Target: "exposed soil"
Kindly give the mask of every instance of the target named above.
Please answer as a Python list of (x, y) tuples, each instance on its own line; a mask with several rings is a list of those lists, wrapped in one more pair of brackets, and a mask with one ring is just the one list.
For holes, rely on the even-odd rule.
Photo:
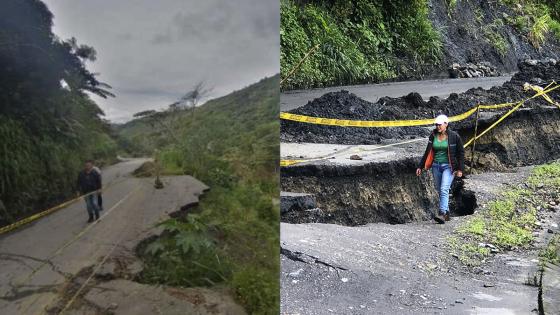
[[(550, 207), (543, 207), (538, 214), (539, 226), (533, 234), (536, 240), (528, 249), (503, 252), (493, 255), (477, 267), (465, 267), (455, 256), (451, 255), (447, 239), (467, 217), (456, 217), (444, 225), (439, 225), (428, 222), (416, 222), (404, 225), (392, 225), (378, 223), (355, 227), (348, 227), (332, 224), (281, 224), (282, 244), (281, 276), (282, 312), (289, 313), (322, 314), (326, 313), (363, 314), (417, 314), (424, 313), (447, 314), (525, 314), (538, 313), (539, 276), (537, 262), (538, 251), (553, 233), (558, 233), (559, 212)], [(483, 207), (505, 189), (522, 185), (533, 167), (522, 167), (511, 173), (492, 172), (472, 176), (466, 181)]]
[[(450, 0), (430, 0), (429, 16), (435, 28), (441, 31), (443, 43), (444, 56), (439, 67), (434, 68), (431, 76), (447, 76), (447, 68), (454, 63), (462, 64), (488, 62), (503, 72), (512, 72), (517, 71), (517, 61), (525, 59), (560, 58), (560, 44), (553, 34), (547, 34), (546, 39), (540, 49), (535, 48), (528, 40), (527, 36), (509, 24), (508, 19), (520, 14), (496, 1), (475, 0), (471, 1), (455, 1), (456, 5), (454, 9), (449, 7)], [(496, 47), (497, 40), (505, 44), (505, 50), (502, 55)]]
[[(334, 223), (345, 225), (360, 225), (374, 222), (399, 223), (428, 220), (437, 207), (437, 196), (434, 191), (432, 177), (429, 173), (417, 178), (414, 174), (422, 153), (421, 148), (412, 147), (410, 155), (388, 161), (364, 161), (358, 164), (331, 163), (327, 160), (321, 163), (308, 163), (282, 168), (281, 175), (281, 185), (283, 191), (306, 193), (314, 195), (317, 209), (301, 209), (302, 211), (286, 211), (282, 213), (282, 222), (298, 223), (309, 222)], [(560, 112), (557, 108), (519, 111), (510, 116), (498, 127), (493, 129), (477, 142), (474, 167), (477, 172), (494, 170), (509, 171), (514, 167), (545, 163), (560, 157)], [(450, 209), (453, 215), (463, 215), (472, 214), (478, 203), (472, 192), (474, 188), (464, 188), (463, 181), (457, 178), (452, 187), (452, 194)], [(471, 150), (466, 150), (467, 177), (471, 172)], [(467, 139), (472, 129), (458, 130)], [(480, 122), (482, 130), (494, 120)]]
[[(418, 93), (411, 93), (403, 97), (397, 98), (384, 97), (373, 103), (364, 100), (346, 91), (328, 93), (308, 103), (304, 106), (290, 111), (292, 113), (316, 117), (320, 117), (359, 120), (398, 120), (431, 118), (441, 113), (451, 116), (465, 112), (478, 104), (497, 104), (522, 100), (534, 95), (533, 91), (524, 91), (522, 85), (526, 82), (544, 87), (554, 80), (560, 81), (560, 63), (553, 60), (536, 61), (528, 60), (520, 63), (520, 71), (508, 82), (499, 87), (494, 87), (488, 90), (480, 88), (474, 88), (460, 94), (452, 94), (446, 99), (431, 97), (426, 103)], [(385, 140), (404, 139), (427, 136), (431, 132), (430, 127), (361, 128), (329, 126), (318, 125), (281, 120), (281, 140), (287, 142), (335, 143), (342, 144), (378, 144)], [(452, 124), (453, 128), (461, 129), (472, 128), (474, 124), (475, 114), (466, 120)], [(540, 97), (526, 102), (525, 107), (537, 107), (551, 105)], [(556, 100), (560, 95), (560, 91), (556, 90), (549, 94)]]

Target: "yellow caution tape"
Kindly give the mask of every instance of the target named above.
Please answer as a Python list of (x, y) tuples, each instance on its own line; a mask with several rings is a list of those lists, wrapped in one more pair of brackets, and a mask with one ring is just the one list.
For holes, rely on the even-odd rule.
[[(76, 202), (81, 199), (85, 197), (98, 192), (98, 191), (94, 191), (89, 193), (82, 195), (58, 205), (43, 211), (30, 216), (14, 223), (0, 228), (0, 235), (7, 233), (24, 225), (30, 223), (65, 207)], [(123, 181), (127, 179), (125, 177), (119, 181), (113, 182), (108, 185), (104, 187), (100, 191), (104, 191), (110, 187)]]
[(4, 234), (17, 228), (21, 226), (29, 223), (63, 208), (83, 198), (92, 194), (96, 193), (97, 191), (92, 192), (67, 201), (63, 203), (41, 212), (30, 216), (26, 218), (9, 225), (0, 228), (0, 235)]
[[(294, 114), (281, 111), (280, 116), (281, 119), (306, 123), (322, 125), (349, 127), (362, 127), (369, 128), (392, 127), (403, 127), (418, 126), (431, 125), (435, 123), (435, 118), (431, 119), (402, 120), (384, 121), (367, 121), (355, 120), (339, 119), (316, 117)], [(486, 109), (499, 109), (513, 106), (517, 103), (502, 103), (504, 104), (488, 105), (478, 105), (463, 113), (455, 116), (449, 117), (449, 122), (454, 122), (464, 120), (476, 112), (477, 108)]]
[[(344, 154), (348, 154), (347, 149), (345, 149), (344, 152), (339, 152), (332, 154), (316, 158), (307, 159), (291, 160), (280, 160), (280, 166), (289, 166), (300, 163), (307, 162), (325, 160)], [(425, 138), (421, 138), (417, 139), (409, 140), (406, 141), (395, 143), (384, 145), (377, 146), (373, 148), (355, 148), (354, 152), (369, 152), (388, 147), (402, 145), (425, 140)]]
[(299, 163), (304, 162), (309, 160), (281, 160), (280, 162), (280, 166), (290, 166)]
[[(537, 92), (537, 93), (541, 92), (557, 82), (553, 81), (552, 83), (547, 86), (548, 87), (543, 88), (539, 86), (528, 84), (530, 83), (525, 83), (523, 87), (524, 87), (524, 90), (527, 90), (532, 89), (532, 90)], [(545, 94), (542, 94), (543, 98), (548, 102), (560, 108), (560, 103), (554, 101), (549, 95)]]
[[(407, 126), (430, 125), (435, 123), (435, 119), (412, 120), (390, 121), (358, 121), (331, 119), (305, 116), (287, 113), (280, 113), (280, 117), (283, 119), (325, 125), (348, 126), (360, 125), (358, 127), (402, 127)], [(462, 114), (450, 117), (449, 120), (451, 122), (463, 120), (471, 115), (479, 109), (498, 109), (516, 106), (501, 117), (488, 128), (478, 135), (469, 140), (464, 146), (465, 148), (499, 124), (502, 121), (522, 106), (528, 100), (541, 96), (551, 103), (557, 105), (560, 109), (560, 104), (552, 99), (546, 94), (560, 87), (559, 85), (549, 88), (557, 82), (553, 82), (545, 87), (538, 87), (534, 89), (537, 93), (531, 97), (516, 103), (507, 103), (492, 105), (479, 105)], [(294, 160), (280, 160), (280, 166), (290, 166), (299, 163), (327, 159), (330, 157), (324, 157), (322, 158)], [(397, 145), (407, 143), (412, 141), (406, 141), (389, 145), (377, 147), (373, 150), (384, 147)]]
[(479, 105), (477, 106), (481, 109), (498, 109), (510, 107), (515, 105), (518, 103), (502, 103), (504, 104), (490, 105)]
[(473, 141), (479, 138), (492, 129), (496, 126), (502, 121), (519, 108), (526, 102), (523, 101), (521, 102), (520, 102), (513, 108), (501, 117), (489, 127), (481, 133), (475, 137), (474, 137), (464, 144), (464, 148), (468, 147), (469, 145), (473, 143)]
[[(489, 131), (495, 127), (506, 118), (521, 107), (525, 102), (531, 99), (541, 96), (547, 100), (547, 102), (549, 98), (551, 103), (556, 105), (557, 103), (552, 100), (547, 94), (548, 93), (559, 88), (560, 88), (560, 85), (557, 85), (551, 88), (549, 87), (551, 86), (557, 82), (553, 82), (547, 86), (543, 88), (537, 86), (536, 89), (534, 85), (532, 89), (538, 93), (529, 98), (524, 100), (517, 103), (517, 105), (501, 117), (495, 122), (481, 133), (472, 138), (466, 143), (464, 144), (464, 148), (465, 148), (481, 137)], [(526, 90), (532, 87), (528, 84), (525, 84), (524, 87)]]
[[(416, 126), (431, 125), (435, 123), (435, 119), (402, 120), (392, 121), (362, 121), (356, 120), (336, 119), (307, 116), (283, 112), (279, 114), (281, 119), (313, 124), (324, 125), (348, 127), (364, 127), (368, 128), (387, 127), (399, 127)], [(471, 115), (476, 111), (476, 107), (466, 112), (456, 116), (449, 117), (449, 122), (459, 121), (465, 119)]]

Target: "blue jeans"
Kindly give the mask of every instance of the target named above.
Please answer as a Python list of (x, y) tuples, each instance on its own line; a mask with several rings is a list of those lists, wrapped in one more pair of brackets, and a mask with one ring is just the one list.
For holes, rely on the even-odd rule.
[(89, 195), (84, 198), (86, 203), (87, 211), (91, 219), (92, 218), (94, 217), (95, 214), (95, 218), (99, 218), (99, 213), (100, 207), (99, 209), (98, 203), (97, 194), (94, 193)]
[(454, 176), (451, 169), (450, 164), (434, 162), (432, 166), (432, 172), (434, 179), (436, 189), (439, 195), (439, 212), (444, 214), (449, 212), (449, 192)]

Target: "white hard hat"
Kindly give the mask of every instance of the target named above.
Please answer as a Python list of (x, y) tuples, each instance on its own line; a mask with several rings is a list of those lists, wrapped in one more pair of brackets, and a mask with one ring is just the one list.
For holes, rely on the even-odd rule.
[(438, 116), (437, 116), (435, 120), (435, 124), (439, 124), (448, 123), (449, 121), (448, 117), (445, 115), (440, 115)]

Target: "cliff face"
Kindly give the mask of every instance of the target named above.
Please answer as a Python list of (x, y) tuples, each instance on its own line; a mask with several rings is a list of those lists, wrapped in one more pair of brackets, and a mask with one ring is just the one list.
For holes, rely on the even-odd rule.
[(558, 23), (549, 14), (545, 14), (547, 10), (534, 7), (528, 1), (524, 6), (513, 4), (503, 4), (507, 1), (487, 1), (483, 0), (467, 1), (455, 1), (455, 5), (447, 4), (454, 2), (446, 0), (430, 0), (429, 16), (434, 27), (440, 31), (444, 49), (444, 56), (438, 67), (430, 75), (435, 76), (448, 76), (448, 67), (455, 63), (459, 64), (488, 62), (502, 72), (513, 72), (518, 70), (517, 65), (519, 60), (550, 58), (558, 59), (560, 55), (560, 34), (557, 29)]

